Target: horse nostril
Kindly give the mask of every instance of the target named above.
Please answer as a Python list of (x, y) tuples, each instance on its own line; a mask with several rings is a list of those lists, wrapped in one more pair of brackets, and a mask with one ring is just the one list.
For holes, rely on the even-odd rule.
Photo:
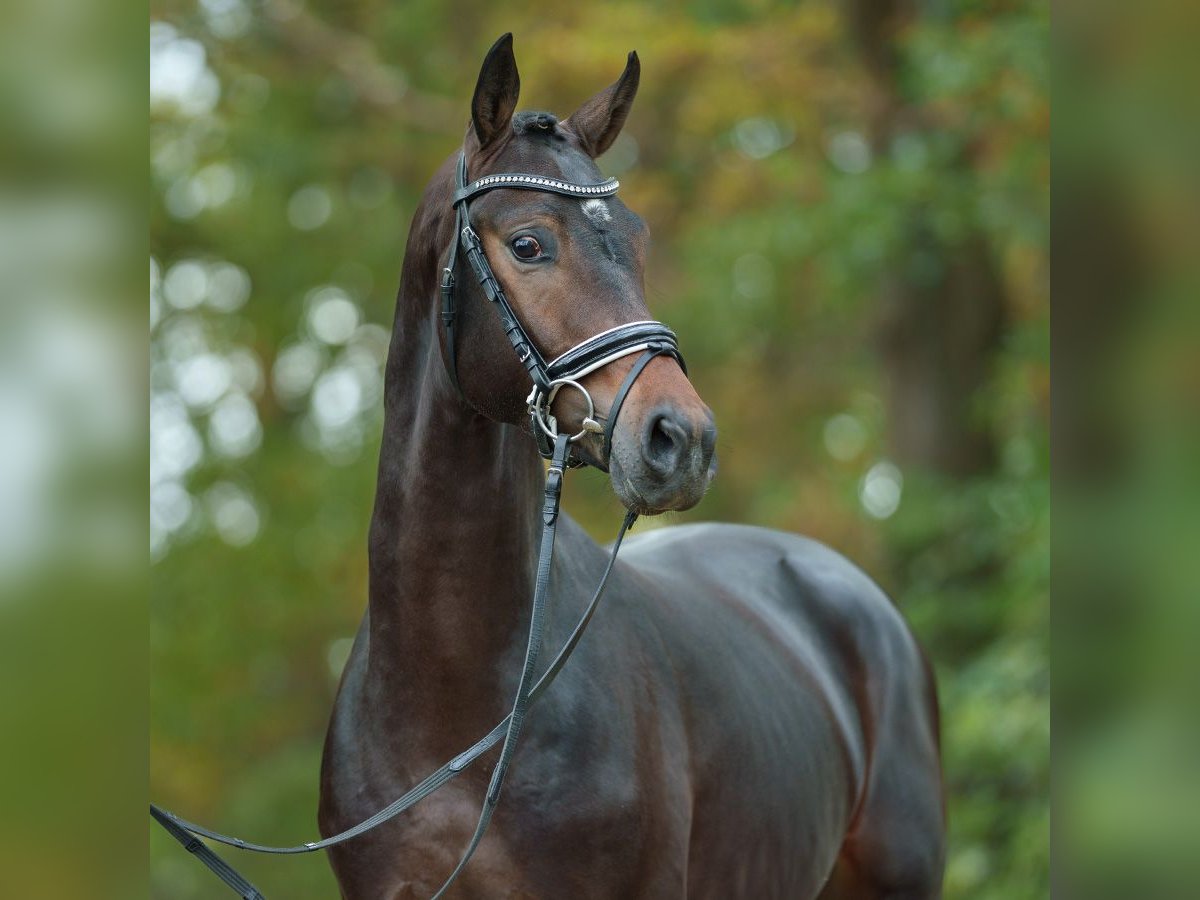
[(687, 431), (670, 412), (660, 412), (651, 416), (646, 428), (643, 445), (644, 456), (647, 464), (664, 475), (675, 469), (678, 465), (687, 445)]

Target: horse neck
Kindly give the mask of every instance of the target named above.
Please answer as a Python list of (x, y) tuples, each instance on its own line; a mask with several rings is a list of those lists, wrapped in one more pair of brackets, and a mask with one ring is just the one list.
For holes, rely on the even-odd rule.
[[(368, 677), (380, 702), (402, 716), (410, 732), (420, 721), (469, 723), (502, 715), (513, 674), (520, 666), (536, 562), (542, 469), (528, 436), (515, 427), (498, 424), (474, 412), (460, 398), (443, 367), (434, 300), (438, 254), (432, 246), (421, 251), (409, 241), (385, 383), (385, 421), (369, 547), (370, 584)], [(441, 740), (461, 740), (463, 735), (441, 735)], [(443, 228), (426, 228), (424, 234), (441, 234)]]

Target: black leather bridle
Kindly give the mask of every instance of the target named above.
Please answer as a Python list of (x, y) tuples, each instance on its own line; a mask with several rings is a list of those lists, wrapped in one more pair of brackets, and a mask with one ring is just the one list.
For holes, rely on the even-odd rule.
[[(660, 322), (645, 320), (623, 324), (594, 335), (547, 362), (516, 314), (490, 264), (470, 220), (469, 205), (472, 199), (491, 190), (511, 189), (547, 192), (583, 200), (608, 198), (616, 194), (620, 184), (614, 177), (594, 184), (576, 184), (552, 177), (523, 174), (492, 174), (467, 184), (466, 158), (462, 154), (456, 168), (455, 231), (441, 279), (442, 322), (446, 332), (446, 365), (452, 381), (458, 387), (456, 344), (457, 305), (455, 301), (456, 271), (460, 247), (483, 291), (499, 315), (505, 334), (534, 384), (526, 401), (531, 421), (531, 427), (542, 457), (550, 459), (558, 424), (549, 409), (559, 389), (570, 386), (582, 393), (589, 410), (572, 442), (591, 432), (604, 435), (603, 459), (607, 462), (617, 417), (630, 388), (652, 358), (663, 355), (672, 356), (687, 373), (674, 331)], [(643, 354), (634, 364), (610, 405), (603, 427), (597, 422), (594, 401), (579, 381), (587, 375), (619, 359), (639, 352)], [(579, 464), (570, 458), (567, 465)]]
[[(158, 823), (245, 900), (265, 900), (261, 892), (202, 841), (203, 837), (232, 847), (268, 854), (291, 855), (323, 850), (356, 838), (401, 814), (457, 776), (484, 753), (503, 741), (474, 833), (459, 862), (433, 899), (439, 899), (464, 869), (485, 834), (499, 799), (503, 782), (528, 712), (563, 668), (597, 609), (625, 535), (638, 516), (633, 512), (626, 513), (603, 574), (584, 613), (550, 666), (535, 682), (534, 677), (542, 643), (552, 559), (565, 469), (580, 464), (571, 454), (571, 445), (588, 433), (604, 434), (603, 458), (607, 464), (615, 422), (629, 390), (650, 360), (666, 354), (685, 366), (673, 331), (657, 321), (641, 321), (624, 324), (588, 338), (547, 363), (514, 311), (493, 272), (469, 218), (469, 200), (484, 192), (501, 188), (542, 191), (586, 200), (614, 196), (620, 184), (614, 179), (584, 186), (549, 177), (523, 174), (496, 174), (466, 183), (465, 155), (459, 157), (454, 198), (455, 235), (441, 279), (441, 319), (446, 332), (446, 366), (457, 389), (455, 274), (460, 246), (483, 291), (501, 317), (505, 332), (534, 384), (526, 402), (540, 453), (549, 460), (542, 512), (543, 526), (526, 653), (519, 684), (509, 715), (477, 742), (439, 768), (403, 796), (360, 823), (332, 837), (291, 847), (277, 847), (253, 843), (205, 828), (151, 803), (149, 812)], [(593, 400), (579, 380), (613, 361), (641, 352), (610, 404), (605, 426), (598, 425)], [(589, 411), (576, 435), (560, 433), (550, 407), (558, 391), (567, 385), (583, 393)]]

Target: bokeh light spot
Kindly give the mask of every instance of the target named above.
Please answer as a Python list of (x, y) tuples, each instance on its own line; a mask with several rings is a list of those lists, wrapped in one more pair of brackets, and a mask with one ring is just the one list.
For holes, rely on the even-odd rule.
[(164, 280), (163, 289), (166, 300), (177, 309), (183, 310), (195, 308), (203, 302), (208, 292), (208, 272), (203, 262), (188, 259), (178, 262), (170, 267)]
[(245, 457), (257, 449), (261, 442), (262, 432), (261, 424), (254, 404), (242, 394), (236, 393), (226, 397), (216, 406), (209, 420), (209, 441), (215, 451), (223, 456), (235, 458)]
[(310, 332), (321, 342), (331, 345), (340, 345), (346, 343), (354, 334), (360, 322), (360, 311), (343, 289), (333, 286), (325, 286), (310, 293), (307, 321)]
[(278, 355), (273, 366), (272, 375), (275, 394), (284, 405), (291, 406), (306, 395), (314, 383), (323, 365), (324, 355), (320, 347), (310, 342), (305, 341), (284, 348)]
[(861, 174), (870, 167), (872, 159), (871, 149), (865, 137), (857, 131), (841, 131), (829, 138), (826, 149), (829, 160), (837, 169), (848, 174)]
[(893, 464), (885, 460), (878, 462), (869, 469), (860, 484), (859, 497), (861, 505), (870, 516), (877, 519), (885, 519), (894, 514), (900, 505), (903, 481), (901, 471)]
[(866, 428), (858, 418), (848, 413), (840, 413), (828, 419), (823, 430), (823, 439), (827, 452), (835, 459), (844, 462), (853, 460), (861, 453), (865, 446), (867, 438)]
[(287, 213), (289, 223), (298, 230), (311, 231), (319, 228), (327, 222), (332, 212), (332, 199), (328, 190), (321, 185), (307, 185), (294, 192), (288, 202)]
[(257, 537), (261, 524), (261, 517), (257, 506), (248, 493), (236, 485), (229, 482), (217, 482), (205, 494), (205, 504), (212, 524), (219, 537), (230, 546), (239, 547), (246, 546)]
[(771, 119), (763, 117), (752, 117), (739, 121), (734, 129), (734, 141), (739, 151), (750, 159), (759, 160), (767, 158), (789, 144), (793, 140), (793, 135), (781, 128), (779, 124)]

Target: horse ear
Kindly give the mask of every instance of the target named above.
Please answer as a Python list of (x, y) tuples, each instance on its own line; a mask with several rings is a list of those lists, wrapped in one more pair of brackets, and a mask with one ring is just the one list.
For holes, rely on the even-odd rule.
[(636, 52), (630, 51), (625, 69), (617, 81), (588, 100), (564, 122), (579, 138), (586, 152), (594, 158), (603, 154), (611, 145), (618, 135), (628, 115), (638, 88), (640, 76), (640, 63)]
[(512, 33), (506, 33), (498, 39), (488, 52), (483, 62), (472, 100), (472, 122), (475, 134), (481, 148), (486, 147), (508, 130), (519, 97), (520, 81), (512, 46)]

